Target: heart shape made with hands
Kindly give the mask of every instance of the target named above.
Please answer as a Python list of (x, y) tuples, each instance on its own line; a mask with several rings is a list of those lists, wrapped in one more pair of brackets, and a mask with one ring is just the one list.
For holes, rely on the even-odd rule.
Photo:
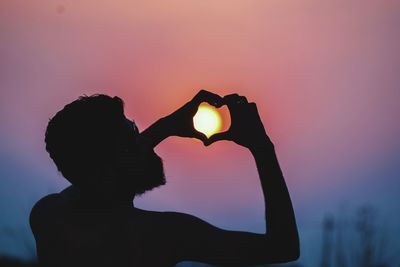
[(217, 108), (205, 102), (204, 102), (199, 105), (197, 112), (193, 118), (193, 124), (195, 129), (200, 132), (206, 135), (208, 138), (214, 134), (227, 131), (229, 129), (231, 122), (230, 114), (229, 110), (225, 104), (219, 108)]

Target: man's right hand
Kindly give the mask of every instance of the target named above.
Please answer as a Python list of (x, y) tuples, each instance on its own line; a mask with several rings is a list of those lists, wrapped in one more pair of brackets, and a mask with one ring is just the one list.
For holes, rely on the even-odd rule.
[(210, 137), (204, 144), (209, 145), (220, 140), (229, 140), (234, 142), (251, 150), (256, 149), (259, 145), (264, 146), (266, 145), (272, 148), (273, 144), (266, 133), (255, 103), (248, 103), (246, 97), (235, 94), (224, 96), (224, 103), (228, 106), (231, 117), (231, 126), (226, 132), (218, 133)]
[(207, 136), (194, 128), (193, 121), (193, 117), (196, 113), (200, 104), (205, 102), (216, 107), (219, 107), (223, 105), (223, 99), (218, 95), (205, 90), (200, 90), (191, 100), (169, 115), (159, 120), (141, 133), (141, 137), (143, 137), (149, 141), (153, 147), (169, 136), (174, 136), (196, 138), (200, 140), (205, 144), (207, 140)]

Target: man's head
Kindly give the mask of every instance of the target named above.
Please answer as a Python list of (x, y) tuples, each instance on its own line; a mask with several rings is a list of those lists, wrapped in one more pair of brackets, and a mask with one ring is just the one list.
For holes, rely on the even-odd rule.
[(141, 194), (157, 186), (165, 184), (165, 180), (161, 158), (155, 154), (153, 149), (142, 142), (137, 128), (133, 121), (128, 120), (124, 115), (123, 101), (117, 97), (110, 97), (106, 95), (95, 95), (91, 96), (84, 96), (67, 105), (50, 120), (47, 127), (45, 139), (47, 151), (64, 177), (74, 185), (86, 191), (97, 191), (105, 189), (117, 194), (125, 195)]

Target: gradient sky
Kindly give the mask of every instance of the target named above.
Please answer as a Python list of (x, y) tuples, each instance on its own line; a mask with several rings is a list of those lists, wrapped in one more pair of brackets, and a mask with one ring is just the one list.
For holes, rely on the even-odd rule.
[[(257, 103), (266, 129), (274, 143), (293, 200), (302, 239), (302, 262), (313, 264), (318, 260), (321, 218), (328, 213), (336, 213), (344, 207), (350, 212), (360, 205), (368, 202), (379, 209), (381, 219), (390, 230), (399, 233), (400, 115), (400, 1), (326, 0), (213, 1), (209, 0), (130, 1), (48, 0), (39, 1), (1, 0), (0, 8), (0, 227), (27, 230), (27, 216), (34, 202), (47, 193), (59, 191), (67, 185), (45, 152), (43, 138), (48, 120), (67, 103), (84, 94), (103, 93), (120, 96), (125, 102), (127, 116), (136, 121), (140, 129), (144, 129), (157, 119), (172, 112), (194, 96), (199, 89), (205, 88), (221, 95), (238, 93)], [(136, 201), (137, 206), (150, 209), (189, 212), (223, 228), (261, 232), (264, 224), (262, 195), (254, 163), (249, 152), (229, 142), (219, 142), (208, 148), (192, 139), (169, 138), (155, 149), (164, 159), (168, 185), (147, 194)], [(0, 252), (25, 255), (26, 251), (16, 242), (0, 233)], [(390, 253), (400, 253), (400, 244), (397, 240)]]

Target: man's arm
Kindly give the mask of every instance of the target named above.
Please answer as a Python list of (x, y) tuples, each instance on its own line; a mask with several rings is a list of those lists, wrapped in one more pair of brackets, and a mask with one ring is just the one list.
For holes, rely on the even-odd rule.
[(242, 265), (285, 262), (295, 260), (299, 257), (299, 241), (295, 219), (290, 197), (272, 143), (266, 134), (254, 103), (249, 104), (245, 98), (237, 95), (225, 96), (224, 101), (228, 105), (231, 115), (231, 126), (228, 132), (217, 134), (204, 141), (207, 145), (219, 140), (230, 140), (249, 149), (255, 159), (264, 196), (266, 211), (266, 234), (258, 234), (246, 232), (222, 230), (193, 216), (179, 213), (168, 213), (170, 234), (176, 248), (177, 261), (190, 260), (218, 264)]
[(198, 261), (213, 264), (217, 264), (234, 266), (253, 265), (277, 263), (292, 261), (298, 259), (299, 255), (299, 242), (294, 214), (288, 191), (286, 186), (277, 160), (274, 151), (269, 147), (261, 147), (252, 152), (256, 162), (266, 205), (266, 225), (268, 229), (265, 234), (260, 234), (238, 231), (229, 231), (218, 228), (200, 219), (190, 215), (175, 213), (169, 214), (171, 222), (171, 240), (175, 240), (175, 245), (177, 249), (177, 261)]
[(263, 192), (264, 197), (266, 220), (266, 231), (267, 235), (274, 243), (277, 248), (283, 250), (285, 255), (292, 259), (298, 259), (300, 252), (300, 248), (296, 222), (293, 208), (289, 193), (280, 167), (273, 147), (267, 144), (250, 149), (255, 159)]

